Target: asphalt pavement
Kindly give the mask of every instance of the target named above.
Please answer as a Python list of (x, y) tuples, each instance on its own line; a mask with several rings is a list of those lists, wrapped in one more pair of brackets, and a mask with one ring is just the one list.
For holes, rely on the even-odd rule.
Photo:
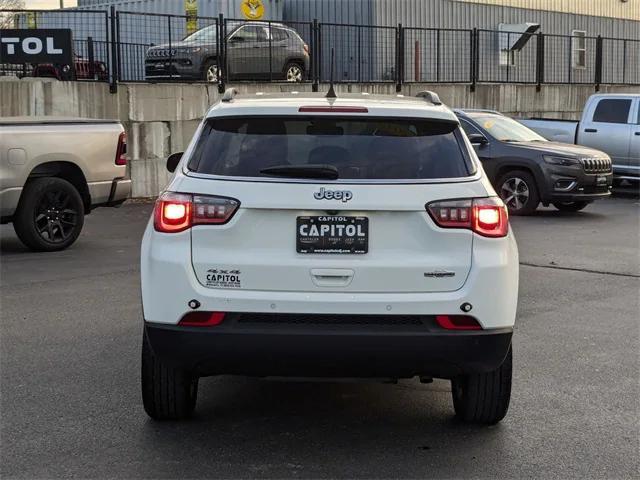
[(636, 197), (600, 200), (579, 214), (564, 214), (545, 208), (532, 217), (511, 219), (520, 247), (521, 273), (519, 313), (514, 339), (514, 384), (510, 411), (502, 423), (491, 428), (463, 425), (454, 419), (448, 381), (424, 385), (413, 379), (396, 383), (290, 382), (224, 377), (202, 379), (195, 418), (189, 421), (161, 423), (149, 420), (143, 411), (139, 386), (140, 348), (142, 327), (139, 287), (139, 242), (152, 205), (130, 204), (118, 209), (98, 209), (87, 218), (80, 240), (66, 252), (29, 253), (17, 240), (10, 225), (0, 227), (0, 478), (338, 478), (638, 478), (640, 471), (640, 203)]

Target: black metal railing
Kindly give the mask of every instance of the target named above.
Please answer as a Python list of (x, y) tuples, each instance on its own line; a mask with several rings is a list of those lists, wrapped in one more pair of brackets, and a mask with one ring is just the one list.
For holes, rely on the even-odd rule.
[[(50, 11), (0, 10), (0, 21), (4, 28), (68, 28), (73, 31), (75, 58), (75, 80), (110, 81), (114, 90), (118, 82), (149, 82), (170, 81), (215, 83), (222, 87), (230, 81), (311, 82), (316, 89), (319, 83), (330, 81), (349, 83), (395, 83), (399, 91), (404, 83), (469, 83), (473, 87), (479, 83), (560, 84), (589, 84), (599, 88), (600, 84), (640, 85), (640, 39), (576, 36), (537, 33), (525, 35), (504, 31), (481, 29), (454, 29), (326, 23), (321, 22), (255, 21), (227, 18), (118, 11), (113, 6), (109, 11), (93, 10), (54, 10)], [(0, 66), (0, 75), (28, 76), (55, 72), (55, 68), (39, 68), (35, 65), (4, 65)]]

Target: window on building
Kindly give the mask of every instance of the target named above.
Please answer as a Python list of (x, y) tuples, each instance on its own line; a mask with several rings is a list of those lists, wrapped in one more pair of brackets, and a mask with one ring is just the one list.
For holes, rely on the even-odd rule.
[(627, 124), (631, 103), (631, 99), (601, 99), (599, 102), (595, 110), (593, 117), (594, 122)]
[(573, 30), (571, 40), (572, 62), (572, 67), (575, 69), (582, 69), (586, 68), (586, 32), (581, 30)]

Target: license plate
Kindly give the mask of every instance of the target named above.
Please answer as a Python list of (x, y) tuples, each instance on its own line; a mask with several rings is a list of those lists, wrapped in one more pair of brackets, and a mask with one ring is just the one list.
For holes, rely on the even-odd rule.
[(303, 216), (297, 218), (297, 240), (296, 244), (298, 253), (354, 254), (366, 254), (368, 250), (368, 218), (351, 216)]
[(605, 176), (597, 176), (596, 179), (596, 185), (599, 186), (606, 186), (607, 184), (607, 177)]

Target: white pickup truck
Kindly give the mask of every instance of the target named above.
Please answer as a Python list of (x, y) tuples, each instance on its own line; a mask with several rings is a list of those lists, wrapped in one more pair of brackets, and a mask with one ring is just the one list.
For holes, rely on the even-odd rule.
[(580, 122), (563, 120), (539, 119), (518, 119), (520, 122), (549, 140), (559, 142), (576, 144), (590, 147), (603, 151), (611, 157), (613, 165), (614, 180), (630, 180), (636, 182), (640, 181), (640, 93), (635, 94), (594, 94), (588, 99)]
[(17, 235), (24, 244), (33, 250), (44, 251), (60, 250), (69, 246), (77, 239), (83, 226), (84, 216), (97, 206), (116, 206), (127, 200), (131, 190), (131, 180), (127, 177), (126, 138), (123, 126), (117, 121), (54, 117), (1, 117), (0, 122), (0, 223), (12, 222)]

